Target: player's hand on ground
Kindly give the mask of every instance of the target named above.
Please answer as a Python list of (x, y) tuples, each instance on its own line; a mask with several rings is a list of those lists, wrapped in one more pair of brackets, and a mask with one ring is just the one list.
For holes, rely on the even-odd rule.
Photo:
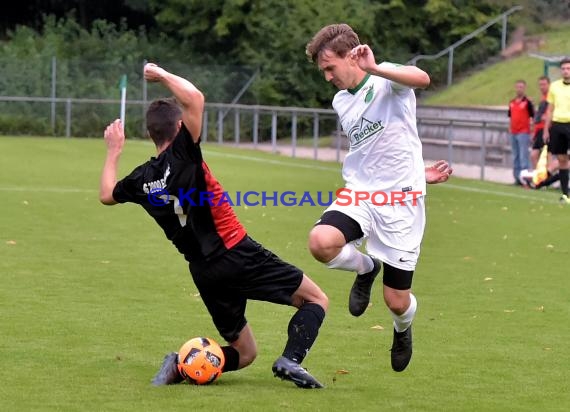
[(376, 63), (374, 55), (371, 49), (368, 45), (364, 44), (365, 45), (360, 45), (352, 49), (350, 53), (350, 57), (357, 62), (358, 66), (363, 70), (368, 72), (371, 69), (376, 67)]
[(144, 78), (148, 81), (153, 82), (157, 82), (161, 81), (161, 80), (166, 72), (166, 71), (157, 65), (153, 63), (147, 63), (144, 67)]
[(108, 149), (109, 150), (120, 152), (124, 144), (125, 138), (123, 126), (119, 118), (115, 120), (115, 121), (109, 124), (105, 130), (104, 135), (104, 139)]
[(426, 168), (425, 173), (426, 171), (426, 182), (429, 184), (441, 183), (446, 182), (449, 178), (453, 171), (450, 165), (444, 160), (438, 160), (435, 164), (431, 166)]

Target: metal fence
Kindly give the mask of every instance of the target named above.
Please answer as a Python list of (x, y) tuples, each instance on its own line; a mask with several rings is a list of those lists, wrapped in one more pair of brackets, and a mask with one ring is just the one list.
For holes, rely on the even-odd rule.
[[(406, 63), (408, 64), (417, 65), (417, 62), (421, 60), (436, 60), (447, 55), (448, 59), (447, 64), (447, 74), (446, 83), (448, 87), (452, 85), (453, 79), (454, 56), (457, 50), (459, 50), (462, 45), (486, 31), (491, 27), (500, 22), (501, 24), (501, 51), (505, 50), (507, 43), (507, 27), (508, 17), (512, 14), (523, 9), (523, 6), (515, 6), (481, 26), (472, 32), (438, 53), (437, 54), (429, 55), (420, 54), (415, 56)], [(467, 53), (472, 53), (472, 51), (468, 49)]]
[[(347, 151), (347, 138), (343, 135), (336, 113), (330, 109), (211, 103), (206, 103), (202, 134), (203, 141), (207, 142), (262, 149), (274, 153), (286, 154), (293, 157), (310, 157), (316, 160), (342, 161)], [(502, 112), (489, 110), (485, 112), (474, 110), (467, 113), (465, 109), (443, 108), (438, 109), (418, 107), (418, 131), (423, 144), (424, 156), (428, 159), (446, 159), (451, 162), (480, 166), (480, 179), (486, 179), (485, 168), (489, 166), (511, 167), (511, 156), (507, 131), (508, 123), (506, 115), (504, 121), (498, 121)], [(76, 123), (85, 121), (86, 112), (97, 125), (88, 137), (101, 137), (106, 124), (118, 117), (120, 103), (119, 99), (89, 99), (0, 96), (0, 105), (20, 104), (35, 105), (34, 115), (37, 121), (49, 122), (49, 117), (53, 106), (62, 120), (60, 136), (73, 137)], [(144, 100), (127, 100), (127, 135), (131, 138), (144, 138), (144, 111), (149, 102)], [(0, 133), (43, 135), (32, 130), (22, 130), (18, 133), (4, 131)], [(99, 115), (104, 112), (113, 113), (105, 117)]]
[(507, 122), (500, 122), (484, 120), (463, 120), (439, 118), (418, 118), (418, 132), (421, 138), (425, 157), (431, 159), (445, 159), (452, 165), (456, 163), (479, 166), (479, 180), (486, 180), (486, 166), (508, 167), (512, 165)]
[[(9, 134), (27, 133), (37, 135), (62, 135), (85, 136), (98, 135), (99, 124), (120, 112), (113, 104), (113, 99), (120, 97), (119, 80), (126, 76), (128, 85), (129, 111), (129, 123), (126, 128), (131, 135), (144, 135), (144, 114), (142, 110), (146, 101), (165, 96), (163, 86), (145, 81), (142, 70), (147, 60), (135, 61), (131, 58), (124, 61), (91, 61), (85, 58), (61, 59), (44, 55), (16, 56), (5, 52), (0, 57), (0, 95), (5, 96), (0, 103), (0, 133)], [(246, 92), (258, 74), (257, 68), (214, 64), (189, 66), (186, 61), (161, 62), (162, 66), (185, 77), (191, 76), (194, 82), (204, 93), (210, 101), (230, 103), (241, 99), (241, 103), (256, 104), (255, 96)]]

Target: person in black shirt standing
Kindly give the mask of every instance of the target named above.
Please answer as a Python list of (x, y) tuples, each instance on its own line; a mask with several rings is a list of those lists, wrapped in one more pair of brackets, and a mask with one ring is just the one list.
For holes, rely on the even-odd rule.
[[(159, 82), (172, 92), (174, 98), (154, 100), (148, 108), (146, 115), (148, 132), (157, 149), (157, 155), (133, 170), (131, 174), (117, 182), (117, 166), (125, 139), (123, 127), (119, 119), (107, 126), (104, 135), (107, 151), (100, 184), (100, 201), (106, 205), (129, 202), (141, 205), (163, 230), (168, 238), (188, 262), (191, 275), (203, 301), (219, 333), (229, 343), (222, 347), (225, 358), (223, 373), (243, 368), (253, 363), (257, 353), (256, 343), (250, 326), (245, 317), (246, 302), (250, 299), (295, 306), (298, 310), (291, 319), (288, 328), (288, 339), (282, 354), (271, 367), (275, 376), (291, 381), (301, 388), (320, 388), (324, 386), (300, 365), (314, 343), (328, 307), (328, 298), (318, 286), (298, 268), (284, 261), (249, 237), (227, 201), (223, 201), (224, 191), (202, 158), (200, 139), (205, 96), (191, 82), (149, 62), (143, 70), (146, 81)], [(152, 381), (155, 385), (175, 384), (183, 380), (176, 367), (177, 353), (173, 352), (166, 355), (161, 368)]]

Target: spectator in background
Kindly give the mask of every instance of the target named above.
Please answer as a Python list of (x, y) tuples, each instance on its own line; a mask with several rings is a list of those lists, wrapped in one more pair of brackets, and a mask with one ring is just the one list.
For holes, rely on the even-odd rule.
[(560, 201), (565, 204), (570, 204), (568, 193), (569, 176), (568, 167), (569, 160), (568, 151), (570, 143), (570, 58), (567, 57), (562, 60), (560, 64), (561, 79), (557, 80), (551, 84), (547, 98), (548, 104), (543, 136), (545, 142), (549, 143), (553, 155), (557, 157), (559, 164), (560, 183), (562, 194)]
[[(539, 104), (534, 117), (534, 134), (532, 140), (531, 161), (533, 169), (536, 169), (537, 163), (542, 149), (545, 144), (543, 137), (544, 123), (547, 107), (548, 107), (547, 96), (550, 84), (550, 79), (546, 76), (541, 76), (538, 80), (538, 85), (541, 95), (540, 103)], [(550, 164), (551, 158), (550, 147), (549, 146), (547, 160)]]
[(532, 103), (526, 96), (526, 82), (523, 80), (516, 80), (515, 87), (516, 96), (509, 103), (508, 115), (510, 118), (510, 126), (509, 131), (511, 136), (511, 140), (513, 160), (513, 173), (515, 185), (521, 185), (519, 178), (521, 170), (529, 168), (530, 133), (534, 115), (534, 107)]

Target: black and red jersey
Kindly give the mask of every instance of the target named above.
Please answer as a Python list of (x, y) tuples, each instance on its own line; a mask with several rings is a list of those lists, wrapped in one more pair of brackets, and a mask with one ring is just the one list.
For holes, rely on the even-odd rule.
[(540, 102), (536, 112), (534, 121), (535, 131), (536, 132), (543, 129), (544, 127), (544, 121), (542, 118), (546, 112), (547, 108), (548, 108), (547, 95), (543, 95)]
[(246, 231), (237, 218), (229, 202), (223, 202), (223, 188), (210, 171), (203, 159), (199, 143), (195, 143), (186, 127), (182, 125), (181, 130), (168, 148), (157, 156), (136, 168), (127, 176), (117, 183), (113, 192), (113, 198), (120, 203), (131, 202), (141, 205), (163, 230), (166, 236), (185, 257), (187, 261), (192, 263), (203, 262), (219, 256), (234, 246), (245, 237)]

